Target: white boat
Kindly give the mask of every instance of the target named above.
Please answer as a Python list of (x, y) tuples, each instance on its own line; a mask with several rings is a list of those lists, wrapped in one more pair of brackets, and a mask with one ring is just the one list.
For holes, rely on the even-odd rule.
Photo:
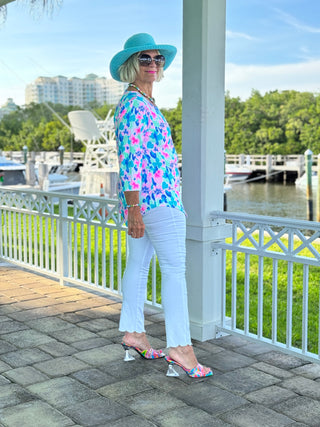
[[(39, 185), (31, 186), (26, 183), (26, 167), (25, 165), (8, 159), (0, 155), (0, 184), (3, 189), (3, 187), (28, 188), (33, 188), (40, 189)], [(71, 194), (79, 194), (80, 186), (80, 178), (79, 174), (73, 173), (70, 177), (68, 174), (58, 173), (49, 173), (49, 174), (43, 189), (50, 192), (57, 192)]]
[(26, 184), (25, 171), (26, 167), (22, 164), (8, 159), (0, 155), (0, 184), (9, 186), (13, 185)]
[(240, 181), (244, 181), (251, 175), (252, 171), (248, 167), (235, 164), (226, 164), (225, 167), (226, 182), (228, 183), (233, 182)]
[(78, 180), (71, 179), (66, 175), (61, 174), (57, 173), (49, 173), (47, 183), (45, 184), (43, 189), (44, 191), (55, 192), (70, 194), (79, 194), (81, 182), (78, 178)]
[[(295, 180), (295, 185), (299, 187), (306, 187), (307, 185), (307, 176), (305, 172), (303, 175)], [(317, 188), (318, 186), (318, 176), (317, 171), (312, 171), (311, 181), (312, 185), (312, 188)]]

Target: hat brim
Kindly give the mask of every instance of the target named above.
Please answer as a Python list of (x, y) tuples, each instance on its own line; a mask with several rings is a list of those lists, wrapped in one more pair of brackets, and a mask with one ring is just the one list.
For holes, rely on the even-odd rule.
[(133, 54), (141, 51), (154, 50), (158, 50), (165, 58), (165, 64), (163, 68), (164, 70), (168, 68), (171, 63), (176, 55), (177, 51), (176, 47), (169, 45), (159, 45), (151, 44), (149, 45), (138, 46), (126, 49), (125, 49), (120, 52), (113, 57), (110, 63), (110, 71), (112, 78), (118, 81), (121, 81), (119, 73), (119, 69), (122, 64)]

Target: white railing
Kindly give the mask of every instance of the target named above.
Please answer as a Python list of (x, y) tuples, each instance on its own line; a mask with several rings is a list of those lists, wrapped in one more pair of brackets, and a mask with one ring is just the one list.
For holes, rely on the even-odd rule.
[(212, 216), (213, 223), (224, 221), (232, 224), (232, 237), (222, 242), (214, 243), (214, 250), (222, 250), (222, 287), (221, 318), (220, 331), (235, 333), (268, 343), (311, 359), (319, 359), (320, 349), (320, 328), (319, 295), (320, 273), (320, 224), (316, 222), (298, 221), (285, 218), (277, 218), (225, 212), (214, 212)]
[[(222, 293), (220, 331), (244, 335), (252, 339), (262, 341), (311, 359), (319, 359), (320, 347), (319, 285), (320, 281), (320, 223), (225, 212), (214, 212), (212, 216), (212, 225), (230, 223), (232, 230), (231, 238), (213, 243), (212, 251), (222, 253)], [(117, 200), (94, 197), (67, 195), (30, 190), (9, 190), (0, 188), (0, 259), (59, 279), (61, 284), (69, 283), (88, 286), (121, 295), (121, 281), (127, 253), (127, 242), (126, 227), (119, 215)], [(159, 278), (157, 262), (154, 257), (149, 281), (147, 303), (160, 308)]]
[[(230, 154), (226, 154), (225, 158), (226, 164), (232, 164), (236, 165), (249, 167), (253, 170), (279, 170), (298, 171), (300, 175), (305, 171), (305, 155), (247, 155), (242, 154), (236, 155)], [(312, 169), (317, 171), (318, 156), (313, 154), (312, 159)]]
[[(7, 261), (59, 279), (61, 284), (70, 283), (90, 286), (117, 294), (121, 294), (121, 282), (127, 254), (127, 239), (126, 228), (118, 212), (118, 201), (99, 197), (78, 196), (30, 190), (8, 190), (0, 189), (0, 258)], [(160, 307), (156, 291), (157, 283), (156, 260), (154, 256), (152, 263), (152, 272), (148, 287), (147, 303)]]
[[(60, 153), (57, 151), (44, 151), (40, 152), (28, 152), (27, 154), (28, 158), (33, 158), (37, 162), (41, 162), (50, 164), (53, 163), (60, 164)], [(0, 154), (1, 155), (11, 160), (19, 162), (24, 162), (24, 153), (21, 149), (21, 151), (1, 151)], [(83, 163), (85, 154), (84, 152), (73, 152), (72, 154), (69, 152), (64, 152), (64, 162), (70, 162), (71, 160), (75, 162)]]

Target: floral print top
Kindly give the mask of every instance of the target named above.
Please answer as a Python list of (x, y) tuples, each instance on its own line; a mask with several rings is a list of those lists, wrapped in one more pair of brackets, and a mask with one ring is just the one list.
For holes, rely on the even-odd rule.
[(119, 181), (118, 188), (119, 192), (120, 212), (123, 218), (127, 220), (128, 212), (124, 195), (124, 191), (140, 191), (140, 197), (141, 213), (144, 214), (151, 209), (160, 206), (165, 206), (179, 209), (184, 212), (183, 206), (180, 195), (180, 177), (177, 162), (177, 155), (173, 143), (169, 126), (159, 109), (139, 93), (134, 91), (126, 91), (116, 108), (114, 117), (115, 125), (115, 133), (117, 142), (119, 163)]

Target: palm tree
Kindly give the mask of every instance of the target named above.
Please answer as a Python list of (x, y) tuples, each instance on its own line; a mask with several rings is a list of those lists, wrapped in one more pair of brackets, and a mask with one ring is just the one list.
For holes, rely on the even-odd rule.
[[(57, 6), (62, 5), (60, 4), (64, 1), (62, 0), (24, 0), (25, 3), (29, 3), (30, 7), (33, 8), (38, 8), (36, 9), (42, 8), (42, 10), (46, 10), (51, 11)], [(0, 0), (0, 20), (4, 21), (6, 20), (7, 12), (7, 4), (17, 0)]]
[(9, 3), (13, 1), (16, 1), (14, 0), (0, 0), (0, 7), (2, 7)]

